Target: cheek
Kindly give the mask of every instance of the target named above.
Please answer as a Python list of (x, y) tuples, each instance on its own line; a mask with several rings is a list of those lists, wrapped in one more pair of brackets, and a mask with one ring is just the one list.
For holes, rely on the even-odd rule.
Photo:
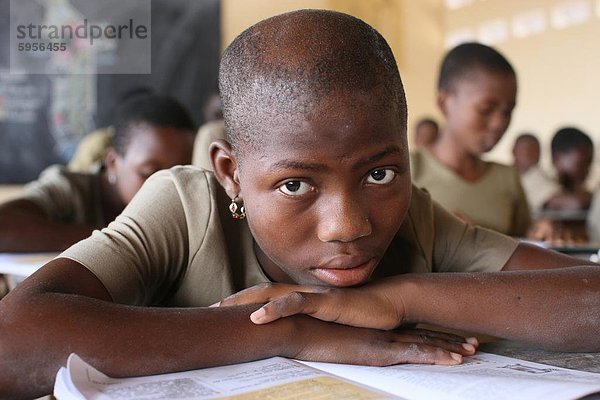
[(252, 201), (244, 201), (248, 215), (248, 222), (255, 237), (264, 251), (284, 249), (283, 251), (289, 253), (286, 249), (302, 247), (303, 237), (305, 240), (308, 234), (306, 229), (307, 223), (307, 218), (303, 218), (295, 208), (287, 205), (275, 194), (270, 196), (262, 196)]
[(144, 179), (134, 172), (126, 171), (119, 176), (119, 192), (121, 196), (121, 200), (126, 204), (128, 204), (139, 190), (144, 183)]

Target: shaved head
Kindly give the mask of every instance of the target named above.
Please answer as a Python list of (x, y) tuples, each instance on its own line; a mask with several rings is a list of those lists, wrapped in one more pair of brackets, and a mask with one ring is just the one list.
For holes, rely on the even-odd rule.
[[(357, 18), (337, 12), (320, 10), (300, 10), (276, 16), (260, 22), (240, 34), (224, 52), (220, 66), (219, 83), (228, 138), (238, 156), (247, 149), (257, 148), (272, 132), (264, 132), (261, 128), (261, 122), (267, 119), (273, 123), (290, 124), (299, 114), (310, 120), (323, 100), (333, 92), (347, 94), (349, 104), (354, 104), (353, 93), (374, 93), (373, 102), (368, 106), (394, 111), (401, 122), (398, 134), (406, 134), (406, 102), (402, 84), (394, 57), (384, 38), (370, 26)], [(356, 106), (365, 107), (357, 102)]]

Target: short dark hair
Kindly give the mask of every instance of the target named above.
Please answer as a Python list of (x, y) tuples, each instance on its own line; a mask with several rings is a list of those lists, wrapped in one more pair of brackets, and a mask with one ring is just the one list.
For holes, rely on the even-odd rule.
[(154, 94), (143, 93), (127, 97), (122, 103), (117, 106), (113, 119), (114, 135), (112, 146), (120, 155), (124, 155), (131, 140), (130, 134), (132, 126), (136, 124), (145, 123), (155, 127), (168, 127), (175, 128), (182, 131), (190, 131), (195, 132), (195, 126), (187, 110), (176, 99), (166, 96)]
[(439, 125), (438, 124), (434, 119), (429, 117), (425, 117), (417, 121), (416, 125), (415, 125), (417, 129), (423, 125), (431, 125), (435, 127), (437, 129), (439, 129)]
[(565, 127), (558, 130), (553, 137), (551, 144), (551, 150), (553, 155), (559, 153), (565, 153), (575, 149), (589, 149), (593, 152), (593, 142), (587, 134), (580, 130), (574, 127)]
[(514, 143), (515, 147), (518, 143), (525, 141), (531, 141), (535, 143), (539, 148), (540, 144), (538, 138), (534, 135), (530, 133), (524, 133), (517, 136)]
[(481, 68), (491, 72), (509, 73), (516, 76), (514, 69), (506, 58), (496, 50), (488, 46), (478, 43), (470, 42), (458, 45), (449, 51), (444, 58), (441, 65), (438, 81), (438, 90), (452, 91), (456, 82), (464, 78), (476, 68)]
[(405, 134), (407, 113), (404, 91), (396, 63), (391, 50), (383, 37), (373, 28), (357, 18), (338, 12), (322, 10), (299, 10), (273, 17), (260, 22), (241, 33), (224, 52), (220, 65), (219, 84), (227, 136), (235, 151), (239, 152), (240, 144), (256, 147), (260, 136), (252, 126), (259, 122), (257, 115), (268, 115), (274, 118), (297, 114), (307, 114), (324, 98), (336, 89), (368, 91), (376, 88), (382, 90), (377, 105), (388, 107), (397, 107), (397, 113), (403, 121)]

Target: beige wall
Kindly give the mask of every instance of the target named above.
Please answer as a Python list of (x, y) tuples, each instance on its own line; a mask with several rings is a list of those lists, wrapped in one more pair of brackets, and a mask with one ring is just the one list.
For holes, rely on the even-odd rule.
[[(407, 94), (409, 110), (409, 128), (420, 117), (427, 115), (439, 116), (435, 101), (435, 83), (438, 67), (445, 50), (445, 33), (465, 26), (476, 33), (480, 24), (488, 20), (499, 19), (506, 21), (509, 27), (513, 16), (532, 9), (541, 9), (548, 20), (553, 7), (566, 0), (473, 0), (472, 4), (457, 10), (447, 10), (441, 0), (223, 0), (223, 34), (225, 46), (242, 30), (259, 20), (282, 12), (303, 8), (316, 8), (333, 9), (354, 15), (371, 24), (386, 37), (397, 59)], [(518, 103), (511, 126), (505, 137), (488, 157), (495, 160), (510, 162), (512, 158), (510, 150), (515, 136), (522, 131), (533, 131), (540, 137), (545, 148), (549, 148), (551, 137), (558, 127), (568, 124), (574, 124), (589, 133), (600, 148), (600, 113), (597, 109), (600, 102), (600, 0), (586, 0), (592, 7), (592, 18), (582, 25), (556, 30), (547, 25), (546, 32), (519, 40), (510, 35), (507, 40), (496, 45), (515, 66), (519, 79)], [(543, 162), (548, 167), (550, 159), (546, 153)]]

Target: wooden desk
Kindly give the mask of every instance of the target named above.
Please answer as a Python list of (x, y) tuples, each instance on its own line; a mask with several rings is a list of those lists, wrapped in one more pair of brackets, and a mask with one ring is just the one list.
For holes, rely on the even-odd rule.
[(600, 353), (574, 353), (554, 352), (537, 349), (534, 349), (528, 345), (516, 342), (504, 340), (494, 342), (484, 343), (480, 346), (479, 350), (486, 352), (525, 360), (560, 367), (589, 372), (600, 373)]

